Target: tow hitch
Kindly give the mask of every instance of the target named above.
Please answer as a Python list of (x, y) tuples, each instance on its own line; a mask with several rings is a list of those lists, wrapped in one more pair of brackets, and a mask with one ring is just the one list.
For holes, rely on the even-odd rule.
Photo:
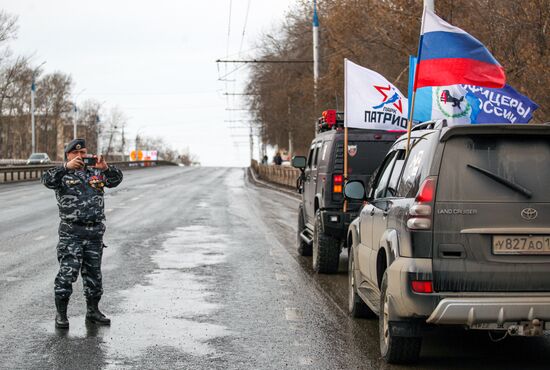
[(538, 319), (534, 319), (529, 322), (522, 322), (517, 325), (513, 325), (509, 326), (507, 331), (508, 335), (513, 336), (542, 336), (544, 333), (544, 323)]

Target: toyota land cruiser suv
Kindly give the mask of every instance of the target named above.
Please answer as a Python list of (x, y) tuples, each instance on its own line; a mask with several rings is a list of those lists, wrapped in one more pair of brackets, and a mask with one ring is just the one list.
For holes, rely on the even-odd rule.
[[(292, 166), (302, 169), (302, 175), (297, 186), (302, 195), (302, 201), (299, 206), (298, 212), (297, 245), (299, 254), (305, 256), (313, 254), (313, 270), (322, 273), (333, 273), (338, 271), (339, 258), (350, 222), (356, 217), (362, 201), (349, 201), (345, 212), (343, 211), (344, 201), (343, 193), (344, 177), (344, 145), (343, 114), (328, 110), (323, 113), (323, 117), (319, 119), (319, 132), (312, 141), (308, 157), (293, 157)], [(404, 132), (398, 131), (364, 130), (348, 129), (348, 179), (368, 181), (393, 143)]]
[[(379, 316), (380, 347), (383, 358), (389, 362), (413, 362), (419, 357), (422, 329), (429, 325), (458, 325), (471, 329), (488, 330), (493, 337), (541, 335), (550, 328), (550, 125), (475, 125), (446, 127), (445, 121), (420, 125), (413, 129), (410, 150), (406, 153), (406, 138), (399, 139), (391, 148), (373, 179), (365, 205), (350, 226), (347, 241), (349, 247), (349, 312), (354, 317)], [(346, 197), (361, 200), (366, 192), (359, 181), (350, 181), (345, 188)]]

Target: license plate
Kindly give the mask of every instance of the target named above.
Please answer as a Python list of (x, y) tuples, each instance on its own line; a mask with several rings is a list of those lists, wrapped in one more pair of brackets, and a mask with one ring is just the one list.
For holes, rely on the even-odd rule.
[(534, 236), (516, 235), (506, 235), (501, 236), (495, 235), (493, 238), (493, 254), (515, 254), (550, 255), (550, 235), (538, 235)]

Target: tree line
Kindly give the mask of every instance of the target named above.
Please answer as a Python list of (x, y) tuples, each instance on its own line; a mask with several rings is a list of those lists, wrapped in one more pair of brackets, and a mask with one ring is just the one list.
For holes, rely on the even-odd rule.
[[(31, 57), (15, 55), (9, 44), (17, 39), (18, 24), (16, 16), (0, 10), (0, 158), (13, 159), (27, 159), (32, 151), (31, 106), (31, 85), (35, 85), (35, 132), (36, 152), (46, 152), (52, 160), (63, 161), (65, 145), (73, 138), (73, 125), (76, 120), (78, 137), (85, 138), (89, 152), (105, 154), (109, 159), (128, 160), (129, 144), (135, 142), (134, 138), (129, 138), (125, 132), (128, 122), (124, 113), (118, 106), (104, 112), (102, 104), (92, 99), (84, 99), (79, 105), (74, 102), (74, 82), (71, 76), (62, 72), (45, 73), (44, 67), (33, 62)], [(148, 150), (158, 150), (160, 158), (185, 164), (197, 163), (197, 159), (188, 152), (181, 152), (173, 149), (162, 139), (141, 135), (138, 139), (139, 149)]]
[[(314, 123), (324, 109), (343, 110), (344, 80), (344, 58), (379, 72), (406, 94), (408, 83), (408, 55), (417, 55), (423, 0), (318, 0), (318, 11), (320, 26), (320, 77), (317, 92), (317, 106), (314, 106), (314, 97), (312, 64), (259, 63), (251, 65), (251, 72), (247, 86), (248, 102), (263, 143), (288, 149), (290, 137), (296, 154), (305, 154), (314, 135)], [(550, 77), (547, 70), (550, 63), (548, 44), (550, 20), (550, 0), (435, 0), (435, 10), (438, 15), (452, 24), (465, 30), (485, 44), (506, 70), (507, 83), (540, 105), (531, 122), (550, 122), (550, 109), (544, 104)], [(258, 60), (312, 60), (312, 0), (299, 0), (281, 24), (277, 32), (264, 34), (258, 42)]]

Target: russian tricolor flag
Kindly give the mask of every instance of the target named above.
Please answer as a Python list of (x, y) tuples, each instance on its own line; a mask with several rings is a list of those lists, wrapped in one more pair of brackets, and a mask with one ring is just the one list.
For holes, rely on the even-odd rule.
[(418, 56), (417, 74), (415, 78), (414, 89), (429, 86), (439, 86), (464, 84), (494, 88), (502, 88), (505, 84), (506, 80), (504, 71), (502, 67), (481, 42), (461, 29), (453, 26), (443, 20), (426, 7), (423, 14), (422, 31)]

